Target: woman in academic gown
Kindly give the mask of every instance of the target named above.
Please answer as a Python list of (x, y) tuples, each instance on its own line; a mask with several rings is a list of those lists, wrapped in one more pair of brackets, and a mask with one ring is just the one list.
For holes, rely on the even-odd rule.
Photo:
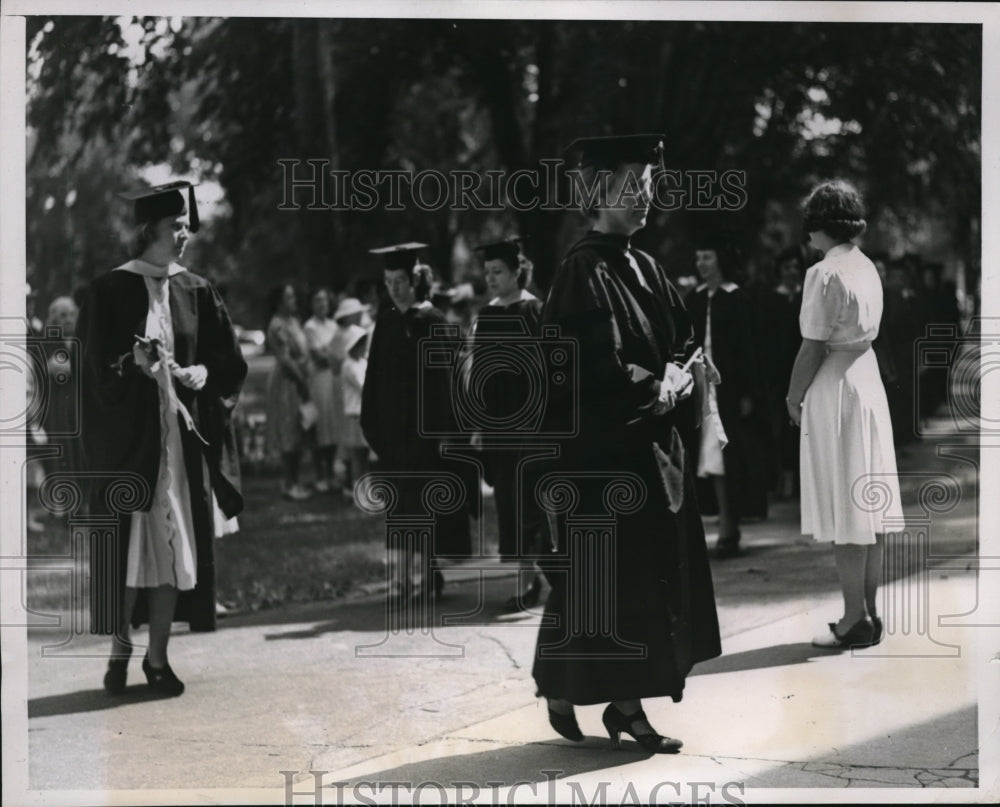
[[(451, 366), (426, 367), (422, 362), (419, 341), (432, 336), (432, 327), (447, 324), (444, 314), (430, 303), (431, 268), (416, 259), (422, 246), (411, 244), (372, 250), (386, 259), (385, 284), (391, 304), (381, 307), (372, 338), (362, 396), (361, 426), (365, 438), (378, 457), (378, 470), (392, 474), (400, 472), (455, 473), (464, 478), (463, 463), (441, 457), (441, 434), (449, 420), (452, 405)], [(471, 551), (471, 536), (468, 512), (464, 506), (454, 512), (435, 516), (434, 546), (424, 558), (429, 564), (437, 556), (468, 556)], [(396, 477), (398, 503), (394, 513), (419, 515), (427, 511), (421, 495), (426, 479)], [(396, 595), (409, 598), (414, 592), (412, 576), (414, 555), (389, 547), (392, 576)], [(431, 582), (435, 598), (440, 596), (445, 582), (439, 569), (434, 567)], [(448, 356), (458, 356), (459, 340), (438, 336)], [(463, 502), (475, 491), (460, 492)]]
[(716, 555), (729, 558), (739, 551), (741, 517), (767, 517), (768, 448), (766, 444), (766, 418), (751, 299), (731, 278), (735, 268), (732, 249), (721, 239), (702, 236), (696, 251), (696, 267), (703, 282), (686, 300), (697, 341), (721, 374), (721, 384), (709, 391), (711, 414), (703, 420), (696, 473), (699, 478), (711, 478), (713, 485), (706, 496), (715, 498), (720, 518)]
[[(647, 135), (575, 141), (585, 181), (603, 168), (613, 172), (605, 194), (599, 191), (590, 215), (594, 229), (571, 248), (558, 269), (543, 311), (543, 324), (559, 325), (563, 339), (576, 340), (579, 352), (579, 428), (576, 436), (565, 441), (553, 477), (563, 490), (553, 491), (549, 499), (576, 502), (573, 512), (557, 514), (557, 550), (542, 565), (552, 587), (539, 633), (533, 672), (538, 694), (547, 698), (550, 724), (567, 739), (582, 740), (572, 706), (610, 702), (602, 718), (615, 746), (622, 732), (629, 733), (648, 752), (677, 752), (680, 741), (659, 735), (647, 721), (640, 699), (667, 696), (679, 702), (691, 665), (720, 654), (720, 637), (704, 534), (694, 497), (690, 459), (695, 403), (691, 398), (692, 376), (673, 362), (689, 354), (693, 333), (680, 297), (655, 259), (630, 245), (630, 236), (644, 226), (650, 205), (651, 171), (660, 164), (661, 137)], [(604, 554), (588, 550), (601, 542), (610, 506), (615, 531)], [(577, 525), (595, 516), (597, 528), (571, 529), (570, 515)], [(695, 375), (715, 374), (694, 364)]]
[[(523, 433), (524, 423), (533, 393), (531, 379), (518, 360), (524, 345), (539, 337), (542, 302), (527, 289), (533, 266), (521, 250), (517, 238), (478, 246), (482, 258), (486, 285), (493, 298), (478, 313), (474, 326), (472, 364), (476, 388), (469, 391), (483, 402), (485, 416), (481, 437), (485, 442), (483, 456), (486, 480), (493, 488), (497, 515), (500, 560), (518, 562), (519, 568), (514, 595), (505, 601), (504, 610), (511, 612), (532, 609), (540, 602), (544, 588), (544, 578), (536, 564), (544, 517), (537, 507), (524, 474), (530, 474), (530, 466), (523, 466), (521, 448), (532, 435)], [(530, 580), (529, 586), (521, 590), (524, 579)]]
[[(149, 621), (149, 648), (142, 666), (150, 687), (169, 695), (180, 695), (185, 688), (168, 664), (167, 649), (173, 619), (188, 621), (192, 630), (215, 630), (214, 551), (215, 524), (236, 516), (243, 504), (235, 439), (231, 419), (247, 370), (224, 303), (212, 283), (178, 265), (190, 233), (199, 230), (193, 190), (189, 183), (174, 183), (133, 195), (138, 228), (135, 258), (94, 280), (86, 292), (79, 323), (82, 357), (83, 435), (87, 469), (98, 474), (91, 499), (92, 514), (119, 517), (117, 533), (108, 533), (92, 545), (91, 570), (92, 631), (113, 635), (112, 656), (103, 684), (111, 695), (124, 691), (130, 652), (130, 628)], [(113, 508), (122, 502), (141, 503), (136, 511), (119, 516)]]

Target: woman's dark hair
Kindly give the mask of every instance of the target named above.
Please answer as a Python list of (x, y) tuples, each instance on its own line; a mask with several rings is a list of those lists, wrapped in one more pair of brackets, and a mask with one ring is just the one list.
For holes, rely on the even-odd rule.
[(512, 264), (511, 259), (514, 256), (504, 257), (498, 257), (510, 271), (516, 275), (517, 286), (521, 289), (525, 289), (532, 279), (533, 271), (533, 263), (521, 252), (517, 252), (516, 261)]
[(803, 273), (806, 267), (806, 257), (803, 250), (802, 245), (792, 245), (781, 251), (776, 257), (775, 264), (779, 268), (789, 261), (794, 261), (800, 274)]
[(324, 286), (320, 286), (312, 289), (309, 296), (309, 300), (310, 316), (312, 313), (311, 309), (314, 300), (318, 294), (322, 293), (326, 295), (327, 299), (327, 309), (326, 319), (330, 319), (334, 312), (334, 296), (330, 290)]
[(286, 289), (293, 286), (291, 283), (282, 283), (271, 287), (267, 296), (267, 308), (269, 316), (274, 316), (279, 309)]
[(739, 255), (738, 251), (729, 238), (715, 233), (701, 233), (694, 240), (695, 251), (713, 251), (716, 256), (721, 274), (724, 280), (729, 281), (735, 280), (739, 270)]
[(846, 242), (863, 233), (867, 226), (863, 201), (859, 191), (850, 183), (840, 178), (821, 183), (812, 190), (803, 204), (804, 226), (806, 232), (824, 232), (831, 238), (839, 242)]

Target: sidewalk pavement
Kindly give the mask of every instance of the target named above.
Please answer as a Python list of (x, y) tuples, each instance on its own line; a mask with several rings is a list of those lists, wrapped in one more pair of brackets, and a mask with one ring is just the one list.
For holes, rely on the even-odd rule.
[[(131, 661), (128, 692), (112, 699), (101, 690), (107, 644), (88, 635), (63, 648), (41, 649), (64, 638), (58, 630), (34, 630), (29, 633), (28, 772), (31, 788), (60, 791), (114, 790), (123, 803), (179, 803), (204, 790), (202, 801), (315, 804), (362, 801), (432, 803), (461, 797), (512, 803), (741, 802), (824, 800), (826, 788), (904, 788), (904, 802), (920, 788), (935, 788), (936, 800), (996, 801), (997, 724), (981, 722), (976, 708), (986, 693), (1000, 693), (993, 641), (997, 584), (974, 560), (975, 501), (967, 499), (932, 524), (932, 558), (885, 588), (887, 636), (882, 645), (852, 653), (813, 649), (808, 640), (841, 612), (831, 552), (798, 535), (796, 507), (778, 507), (770, 521), (744, 527), (745, 556), (712, 564), (724, 637), (722, 657), (696, 666), (680, 705), (663, 698), (643, 703), (653, 726), (685, 741), (681, 755), (649, 756), (628, 742), (614, 752), (600, 722), (601, 706), (576, 710), (586, 741), (576, 745), (557, 736), (547, 723), (544, 702), (535, 699), (531, 671), (539, 614), (503, 615), (499, 607), (515, 586), (509, 572), (447, 569), (447, 591), (431, 628), (387, 634), (385, 604), (379, 595), (343, 603), (317, 603), (225, 619), (215, 634), (178, 633), (171, 642), (171, 664), (189, 687), (181, 699), (154, 699), (144, 685), (137, 656)], [(866, 790), (852, 790), (849, 799), (868, 801)]]

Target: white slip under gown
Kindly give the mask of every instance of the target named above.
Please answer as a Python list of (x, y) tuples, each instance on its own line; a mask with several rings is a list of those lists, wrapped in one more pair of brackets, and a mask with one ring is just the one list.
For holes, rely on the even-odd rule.
[(882, 284), (873, 263), (854, 245), (840, 245), (829, 251), (824, 260), (807, 270), (799, 323), (803, 338), (826, 343), (827, 353), (803, 400), (800, 445), (802, 534), (812, 534), (817, 541), (864, 545), (875, 543), (875, 534), (902, 527), (902, 513), (891, 422), (885, 391), (871, 344), (878, 334), (883, 306)]
[[(697, 475), (701, 477), (714, 476), (724, 476), (725, 472), (723, 450), (728, 442), (719, 412), (716, 386), (708, 383), (702, 423)], [(712, 299), (715, 293), (709, 290), (708, 295), (703, 353), (712, 360), (712, 347), (711, 336), (712, 326), (711, 319)]]
[[(178, 415), (170, 411), (169, 395), (161, 386), (159, 393), (161, 440), (160, 465), (151, 508), (148, 512), (137, 512), (132, 515), (128, 553), (126, 586), (139, 588), (171, 585), (182, 591), (194, 589), (197, 576), (197, 559), (194, 525), (191, 510), (189, 481), (184, 460)], [(172, 356), (174, 345), (169, 299), (169, 278), (144, 276), (149, 298), (145, 337), (157, 337)]]

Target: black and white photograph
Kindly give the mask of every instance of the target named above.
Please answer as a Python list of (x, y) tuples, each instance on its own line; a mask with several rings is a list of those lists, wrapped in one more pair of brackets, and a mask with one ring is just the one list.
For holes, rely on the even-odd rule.
[(1000, 468), (1000, 311), (995, 268), (1000, 254), (1000, 13), (990, 3), (768, 2), (248, 2), (10, 0), (0, 14), (0, 629), (3, 801), (12, 805), (997, 803), (1000, 791)]

